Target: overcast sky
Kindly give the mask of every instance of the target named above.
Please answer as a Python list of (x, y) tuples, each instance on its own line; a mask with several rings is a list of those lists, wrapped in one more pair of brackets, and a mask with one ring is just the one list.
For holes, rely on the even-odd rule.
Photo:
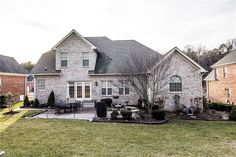
[(49, 50), (62, 38), (74, 28), (83, 36), (106, 36), (113, 40), (130, 39), (136, 40), (153, 49), (163, 53), (177, 45), (182, 50), (188, 43), (196, 46), (200, 45), (204, 45), (209, 49), (220, 46), (219, 44), (236, 37), (236, 0), (0, 0), (0, 54), (11, 56), (21, 63), (27, 61), (37, 62), (41, 54)]

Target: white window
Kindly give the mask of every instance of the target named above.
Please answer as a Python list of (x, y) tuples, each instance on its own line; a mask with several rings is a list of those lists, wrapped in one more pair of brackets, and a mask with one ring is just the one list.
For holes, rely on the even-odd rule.
[(69, 94), (70, 98), (81, 99), (79, 100), (84, 99), (90, 99), (91, 97), (91, 82), (76, 82), (74, 85), (74, 82), (71, 88), (69, 85)]
[(227, 89), (227, 96), (228, 98), (232, 98), (232, 91), (229, 87), (229, 89)]
[(61, 67), (67, 67), (68, 66), (67, 53), (66, 52), (62, 52), (60, 53), (61, 61)]
[(69, 85), (69, 98), (74, 98), (75, 94), (74, 82), (70, 82)]
[(112, 81), (102, 81), (102, 95), (105, 96), (111, 96), (112, 94)]
[(227, 66), (223, 67), (223, 72), (224, 78), (227, 78), (227, 67), (225, 67)]
[(84, 83), (84, 88), (85, 94), (85, 98), (90, 98), (90, 83)]
[(214, 75), (216, 81), (218, 78), (218, 69), (214, 69)]
[(182, 90), (182, 80), (180, 76), (176, 75), (174, 76), (172, 76), (170, 80), (170, 92), (181, 92)]
[(37, 84), (38, 91), (39, 90), (45, 90), (45, 79), (38, 79)]
[(77, 98), (80, 98), (78, 99), (82, 98), (82, 94), (83, 96), (82, 91), (82, 83), (77, 83)]
[(89, 65), (89, 52), (84, 52), (82, 53), (83, 57), (82, 55), (83, 59), (82, 57), (82, 63), (83, 67), (88, 67)]
[(120, 83), (119, 91), (119, 95), (129, 95), (129, 82), (126, 80), (121, 80)]

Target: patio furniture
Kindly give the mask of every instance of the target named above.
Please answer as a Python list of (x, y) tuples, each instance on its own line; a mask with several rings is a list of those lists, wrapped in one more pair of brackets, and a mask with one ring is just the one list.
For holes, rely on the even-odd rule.
[(76, 102), (74, 103), (58, 103), (55, 105), (55, 109), (56, 113), (60, 114), (62, 110), (63, 111), (65, 112), (63, 113), (69, 112), (69, 113), (73, 112), (77, 112), (79, 110), (77, 109), (81, 107), (81, 102)]

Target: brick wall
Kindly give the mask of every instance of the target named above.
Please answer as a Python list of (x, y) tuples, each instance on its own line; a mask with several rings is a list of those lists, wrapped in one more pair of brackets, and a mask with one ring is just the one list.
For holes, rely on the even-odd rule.
[(9, 92), (10, 92), (17, 95), (19, 99), (19, 95), (25, 95), (25, 77), (23, 76), (14, 76), (0, 75), (1, 82), (0, 93), (1, 94), (5, 94)]
[[(227, 98), (230, 102), (234, 102), (235, 105), (236, 101), (236, 64), (230, 64), (232, 65), (227, 65), (227, 78), (225, 78), (223, 74), (223, 70), (224, 66), (218, 67), (217, 66), (218, 74), (218, 79), (213, 81), (208, 81), (207, 83), (207, 87), (208, 91), (207, 92), (209, 100), (210, 100), (213, 102), (221, 102), (225, 103), (227, 102)], [(232, 98), (229, 98), (228, 99), (227, 90), (228, 89), (230, 88), (232, 93)]]

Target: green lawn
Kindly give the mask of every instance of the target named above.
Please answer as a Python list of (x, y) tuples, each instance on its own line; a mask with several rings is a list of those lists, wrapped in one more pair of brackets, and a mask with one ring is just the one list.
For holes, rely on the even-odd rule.
[(161, 125), (149, 126), (151, 125), (123, 124), (93, 123), (75, 120), (58, 120), (28, 119), (18, 118), (27, 113), (17, 113), (20, 115), (15, 115), (9, 119), (16, 119), (12, 124), (6, 125), (9, 121), (4, 121), (0, 119), (0, 128), (5, 128), (0, 130), (0, 148), (6, 152), (6, 156), (18, 157), (37, 156), (43, 156), (47, 157), (60, 156), (66, 157), (67, 156), (102, 156), (120, 157), (127, 156), (133, 157), (138, 156), (142, 157), (145, 156), (158, 156), (162, 157), (167, 156), (177, 156), (181, 157), (188, 156), (211, 157), (209, 156), (232, 157), (236, 156), (236, 122), (218, 122), (196, 121), (176, 121)]

